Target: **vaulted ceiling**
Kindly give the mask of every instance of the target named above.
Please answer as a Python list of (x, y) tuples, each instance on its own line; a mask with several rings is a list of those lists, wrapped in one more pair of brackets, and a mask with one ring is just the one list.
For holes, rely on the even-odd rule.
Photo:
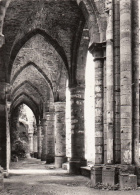
[[(76, 70), (75, 59), (81, 41), (82, 33), (86, 22), (86, 25), (89, 29), (89, 34), (95, 34), (95, 32), (99, 33), (99, 28), (91, 28), (92, 21), (97, 27), (97, 21), (95, 22), (97, 14), (101, 22), (103, 20), (104, 12), (104, 0), (97, 1), (87, 0), (83, 1), (77, 0), (26, 0), (13, 0), (7, 1), (2, 1), (0, 6), (4, 9), (1, 14), (4, 20), (1, 23), (0, 29), (3, 28), (2, 32), (5, 38), (5, 43), (0, 50), (0, 56), (2, 56), (0, 62), (3, 66), (7, 80), (5, 80), (11, 84), (11, 96), (12, 108), (14, 109), (22, 103), (29, 105), (36, 115), (42, 114), (44, 105), (47, 112), (50, 109), (54, 101), (65, 101), (65, 95), (66, 81), (67, 79), (72, 80), (71, 78)], [(95, 18), (90, 18), (93, 14), (94, 11)], [(92, 37), (90, 37), (91, 41)]]

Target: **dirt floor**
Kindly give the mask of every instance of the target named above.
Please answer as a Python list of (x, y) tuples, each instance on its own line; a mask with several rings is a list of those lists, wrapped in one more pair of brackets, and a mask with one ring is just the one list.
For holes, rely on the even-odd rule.
[(88, 178), (81, 176), (72, 176), (67, 173), (67, 171), (60, 169), (55, 170), (53, 165), (49, 166), (39, 160), (35, 159), (24, 159), (26, 160), (12, 163), (9, 178), (5, 178), (4, 180), (4, 184), (5, 188), (3, 192), (0, 192), (1, 195), (94, 195), (128, 195), (133, 194), (138, 195), (140, 194), (140, 190), (132, 191), (114, 191), (100, 190), (96, 190), (92, 188), (90, 188), (90, 181)]

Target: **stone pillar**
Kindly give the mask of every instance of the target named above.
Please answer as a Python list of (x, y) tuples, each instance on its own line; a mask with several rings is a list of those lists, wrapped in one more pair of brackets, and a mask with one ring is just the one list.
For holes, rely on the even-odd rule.
[(63, 163), (66, 161), (66, 134), (65, 130), (66, 132), (65, 125), (65, 102), (55, 102), (55, 165), (57, 168), (61, 168)]
[(29, 141), (29, 150), (31, 156), (33, 153), (33, 133), (29, 132), (31, 133), (28, 133)]
[(106, 33), (106, 106), (107, 132), (107, 164), (113, 164), (114, 162), (114, 77), (113, 52), (113, 2), (109, 1), (111, 2), (108, 8), (108, 21)]
[(54, 130), (54, 112), (50, 112), (52, 111), (46, 113), (47, 124), (47, 128), (46, 141), (46, 146), (47, 150), (46, 157), (46, 164), (54, 163), (55, 151), (55, 145)]
[(136, 165), (140, 165), (139, 158), (139, 114), (140, 116), (139, 109), (139, 58), (140, 54), (139, 49), (139, 12), (139, 8), (140, 2), (135, 0), (136, 1), (132, 1), (132, 13), (133, 17), (132, 18), (132, 49), (133, 47), (132, 54), (132, 84), (133, 82), (132, 89), (132, 99), (133, 109), (132, 113), (133, 123), (133, 138), (132, 140), (133, 144), (132, 149), (133, 147), (133, 163)]
[(46, 161), (46, 150), (47, 152), (46, 143), (47, 129), (47, 124), (46, 119), (42, 119), (41, 124), (42, 122), (41, 126), (42, 124), (42, 145), (41, 158), (42, 161)]
[(87, 162), (85, 158), (85, 133), (84, 114), (84, 101), (85, 87), (83, 86), (78, 86), (74, 88), (72, 88), (70, 89), (71, 95), (71, 158), (69, 162), (70, 168), (70, 173), (80, 174), (80, 167), (82, 166), (86, 166), (87, 164)]
[(103, 52), (102, 43), (94, 43), (90, 46), (89, 50), (92, 54), (94, 58), (95, 74), (95, 164), (103, 164), (104, 158), (104, 152), (103, 139), (103, 61), (104, 63)]
[(132, 55), (131, 50), (132, 52), (132, 47), (131, 42), (132, 44), (131, 23), (131, 0), (121, 0), (120, 3), (120, 83), (121, 89), (120, 93), (121, 97), (120, 96), (121, 104), (120, 108), (121, 114), (121, 164), (132, 164)]
[(6, 83), (4, 82), (0, 82), (0, 98), (1, 96), (0, 101), (0, 164), (6, 171), (6, 162), (7, 164), (6, 155)]
[[(6, 142), (6, 132), (7, 134), (6, 127), (7, 127), (6, 120), (6, 88), (5, 78), (6, 72), (6, 68), (2, 59), (2, 51), (1, 49), (0, 56), (0, 191), (4, 188), (3, 173), (3, 168), (2, 170), (1, 165), (6, 171), (7, 167), (7, 160), (6, 149), (7, 151)], [(1, 32), (0, 35), (0, 49), (4, 43), (4, 34), (3, 36)]]
[(36, 144), (38, 144), (37, 141), (37, 135), (35, 133), (33, 136), (33, 146), (34, 158), (37, 158), (38, 145)]
[(107, 162), (107, 122), (106, 107), (107, 103), (106, 98), (106, 42), (104, 42), (103, 45), (103, 52), (104, 50), (103, 54), (104, 58), (103, 69), (103, 138), (104, 140), (103, 144), (104, 146), (103, 145), (104, 151), (104, 157), (103, 161), (105, 165)]
[(42, 130), (40, 122), (37, 126), (37, 137), (38, 141), (37, 139), (38, 143), (38, 159), (41, 159), (42, 143)]
[(114, 42), (114, 101), (115, 99), (114, 106), (114, 132), (115, 130), (114, 139), (114, 163), (119, 164), (121, 161), (121, 150), (120, 133), (120, 13), (119, 15), (120, 9), (120, 2), (118, 1), (114, 1), (114, 28), (113, 26), (114, 30), (113, 39), (114, 39), (113, 44)]
[(43, 119), (42, 120), (43, 135), (42, 146), (42, 151), (41, 160), (47, 161), (46, 162), (47, 164), (55, 162), (54, 161), (54, 113), (52, 112), (49, 112), (45, 113), (45, 118)]
[(71, 155), (71, 108), (70, 95), (70, 91), (68, 86), (67, 85), (66, 92), (66, 153), (67, 159), (69, 162)]
[(10, 119), (10, 108), (11, 104), (10, 97), (10, 86), (7, 82), (6, 89), (6, 158), (7, 162), (6, 163), (6, 168), (7, 174), (8, 176), (9, 165), (10, 167), (11, 156), (11, 152), (10, 137), (10, 123), (9, 125)]

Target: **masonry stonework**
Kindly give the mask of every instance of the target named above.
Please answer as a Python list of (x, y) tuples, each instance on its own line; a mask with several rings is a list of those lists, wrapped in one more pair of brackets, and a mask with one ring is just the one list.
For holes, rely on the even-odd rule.
[[(37, 158), (44, 160), (48, 163), (55, 163), (56, 168), (60, 168), (66, 160), (66, 155), (67, 136), (66, 127), (68, 122), (70, 126), (69, 133), (71, 137), (71, 145), (67, 147), (70, 151), (71, 157), (68, 155), (69, 163), (69, 173), (81, 174), (81, 167), (87, 165), (87, 161), (85, 158), (85, 138), (86, 134), (85, 117), (85, 73), (88, 49), (92, 54), (94, 59), (92, 63), (95, 68), (95, 124), (93, 142), (95, 141), (95, 163), (91, 170), (92, 176), (91, 178), (93, 187), (100, 181), (105, 185), (115, 185), (119, 180), (121, 189), (126, 186), (125, 181), (133, 181), (133, 187), (139, 185), (140, 176), (139, 145), (140, 141), (139, 118), (139, 50), (139, 1), (135, 0), (60, 0), (12, 0), (1, 0), (0, 5), (0, 111), (0, 165), (6, 170), (9, 165), (9, 160), (10, 147), (9, 143), (17, 129), (18, 117), (20, 104), (25, 104), (31, 108), (35, 116), (37, 127), (37, 133), (31, 138), (32, 142), (32, 151)], [(70, 91), (70, 107), (69, 120), (65, 120), (66, 106), (66, 82)], [(7, 102), (11, 102), (9, 109)], [(11, 138), (7, 137), (8, 131)], [(7, 85), (9, 89), (7, 92)], [(99, 181), (98, 174), (100, 175)]]

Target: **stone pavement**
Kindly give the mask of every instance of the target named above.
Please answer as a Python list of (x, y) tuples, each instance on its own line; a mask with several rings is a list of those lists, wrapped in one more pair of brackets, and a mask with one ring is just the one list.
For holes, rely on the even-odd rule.
[(78, 176), (70, 175), (65, 170), (59, 169), (52, 169), (55, 167), (52, 165), (46, 165), (45, 162), (41, 162), (40, 160), (34, 159), (25, 159), (27, 160), (16, 162), (18, 163), (12, 163), (10, 173), (10, 177), (4, 179), (4, 184), (5, 188), (3, 192), (0, 193), (2, 195), (94, 195), (129, 195), (133, 194), (138, 195), (140, 194), (140, 190), (132, 191), (115, 191), (99, 190), (91, 188), (90, 187), (90, 180), (87, 178), (82, 176)]

